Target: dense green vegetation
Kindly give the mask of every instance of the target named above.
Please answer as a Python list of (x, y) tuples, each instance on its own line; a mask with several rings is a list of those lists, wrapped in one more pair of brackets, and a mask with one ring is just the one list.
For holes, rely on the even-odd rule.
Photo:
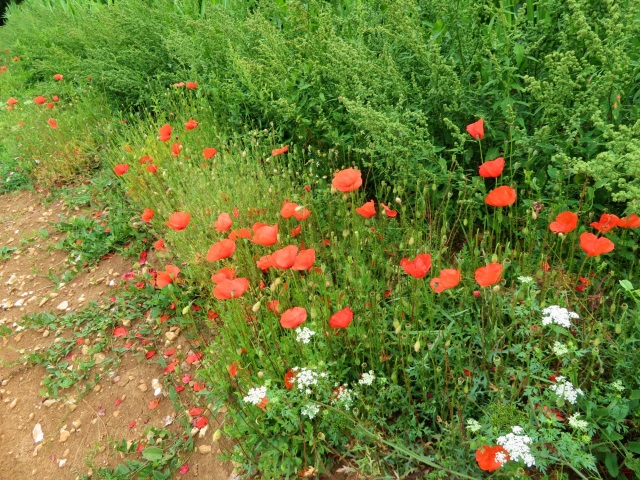
[[(640, 473), (640, 389), (636, 345), (640, 338), (640, 300), (636, 218), (640, 207), (640, 4), (631, 0), (508, 1), (278, 1), (230, 2), (139, 0), (104, 2), (33, 0), (13, 9), (0, 35), (7, 70), (0, 75), (0, 97), (19, 101), (0, 116), (2, 189), (17, 165), (40, 187), (61, 186), (103, 168), (128, 204), (119, 206), (137, 228), (144, 208), (153, 211), (145, 221), (167, 248), (158, 253), (168, 264), (150, 282), (182, 302), (184, 321), (199, 329), (208, 346), (206, 380), (214, 403), (230, 409), (225, 433), (238, 443), (229, 456), (243, 465), (243, 474), (275, 478), (325, 473), (345, 465), (369, 477), (480, 478), (486, 469), (486, 447), (502, 445), (511, 459), (492, 468), (505, 478), (632, 478)], [(362, 174), (363, 185), (347, 188), (335, 179), (351, 167)], [(248, 284), (233, 283), (229, 300), (220, 292), (227, 267)], [(505, 165), (497, 175), (479, 175), (477, 167), (501, 156)], [(499, 188), (513, 193), (514, 200), (494, 207), (486, 197)], [(279, 227), (275, 243), (258, 241), (261, 224)], [(283, 314), (293, 308), (306, 310), (304, 324), (292, 326)], [(292, 255), (313, 249), (311, 265), (288, 265)], [(178, 211), (190, 216), (183, 229), (166, 222)], [(577, 214), (571, 228), (556, 218), (562, 211)], [(440, 292), (439, 287), (455, 270), (460, 281)], [(366, 216), (355, 210), (372, 200), (376, 215)], [(234, 239), (232, 256), (215, 255), (226, 243)], [(354, 314), (351, 324), (334, 328), (348, 309)], [(506, 435), (520, 436), (521, 456)], [(469, 126), (484, 118), (482, 136)], [(30, 100), (41, 94), (52, 108)], [(487, 280), (484, 266), (501, 272)]]

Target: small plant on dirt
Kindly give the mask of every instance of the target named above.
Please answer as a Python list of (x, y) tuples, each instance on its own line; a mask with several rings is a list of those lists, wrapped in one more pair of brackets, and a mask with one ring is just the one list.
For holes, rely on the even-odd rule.
[(2, 246), (0, 248), (0, 261), (8, 260), (10, 258), (11, 254), (17, 250), (18, 249), (14, 247)]

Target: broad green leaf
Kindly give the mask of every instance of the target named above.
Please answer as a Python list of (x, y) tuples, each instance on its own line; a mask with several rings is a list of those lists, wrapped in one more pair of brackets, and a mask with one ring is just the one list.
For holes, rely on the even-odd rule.
[(161, 460), (163, 455), (163, 451), (160, 447), (150, 446), (143, 450), (142, 455), (146, 460), (154, 462)]

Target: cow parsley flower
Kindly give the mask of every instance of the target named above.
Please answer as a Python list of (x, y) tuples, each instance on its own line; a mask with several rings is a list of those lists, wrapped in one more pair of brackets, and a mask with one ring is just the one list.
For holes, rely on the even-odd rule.
[(292, 370), (295, 374), (294, 380), (299, 389), (304, 391), (308, 394), (312, 393), (311, 387), (315, 386), (317, 384), (319, 375), (311, 369), (304, 368), (298, 367), (293, 367)]
[(363, 373), (358, 383), (364, 385), (371, 385), (375, 379), (375, 375), (373, 370), (371, 370), (367, 373)]
[(586, 431), (588, 427), (588, 422), (583, 420), (579, 420), (578, 418), (581, 414), (580, 415), (579, 411), (568, 417), (568, 422), (570, 426), (577, 430), (581, 430)]
[(481, 425), (477, 420), (473, 419), (467, 419), (466, 424), (467, 424), (466, 428), (470, 431), (474, 433), (475, 433), (481, 430), (482, 426)]
[(569, 351), (568, 347), (564, 344), (560, 342), (556, 341), (555, 341), (553, 346), (552, 349), (553, 353), (558, 356), (561, 357), (567, 354)]
[(316, 332), (306, 327), (300, 328), (302, 327), (297, 327), (295, 330), (296, 336), (297, 334), (296, 341), (300, 343), (306, 344), (310, 343), (312, 336), (316, 334)]
[(530, 276), (519, 276), (518, 279), (520, 282), (524, 284), (533, 282), (533, 278)]
[(550, 386), (549, 390), (553, 391), (557, 396), (562, 398), (568, 401), (569, 403), (574, 404), (577, 402), (577, 395), (584, 395), (583, 391), (580, 388), (576, 389), (564, 376), (560, 376), (556, 378), (556, 383)]
[(331, 402), (334, 405), (338, 404), (344, 407), (348, 411), (352, 407), (353, 401), (355, 394), (350, 390), (344, 386), (340, 386), (334, 391)]
[(553, 305), (542, 310), (543, 317), (542, 320), (542, 325), (547, 325), (554, 323), (567, 328), (571, 328), (571, 319), (578, 319), (579, 315), (564, 308), (557, 305)]
[(263, 400), (266, 396), (267, 387), (263, 386), (262, 387), (252, 388), (249, 390), (247, 395), (243, 398), (244, 402), (248, 403), (252, 403), (252, 404), (257, 406), (261, 404)]
[(529, 436), (524, 434), (524, 429), (519, 426), (514, 426), (512, 429), (512, 433), (502, 436), (497, 439), (497, 444), (502, 446), (508, 453), (511, 460), (516, 461), (522, 460), (526, 466), (531, 467), (535, 465), (535, 459), (531, 453), (529, 445), (532, 441), (532, 440)]
[(310, 404), (302, 407), (301, 412), (302, 415), (306, 416), (310, 419), (313, 419), (318, 413), (320, 409), (317, 405)]

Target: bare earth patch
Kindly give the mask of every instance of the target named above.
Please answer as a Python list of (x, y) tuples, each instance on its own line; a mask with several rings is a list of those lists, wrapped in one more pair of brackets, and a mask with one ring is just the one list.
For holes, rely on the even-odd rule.
[[(44, 366), (30, 364), (23, 359), (25, 355), (44, 351), (60, 338), (73, 338), (73, 331), (23, 328), (23, 315), (48, 312), (58, 315), (85, 309), (91, 301), (105, 306), (104, 314), (109, 315), (109, 299), (123, 274), (134, 267), (133, 262), (118, 256), (109, 257), (89, 271), (83, 271), (67, 284), (57, 284), (52, 281), (54, 273), (59, 279), (65, 268), (66, 253), (48, 248), (61, 239), (49, 225), (65, 212), (62, 204), (43, 205), (34, 193), (21, 192), (0, 197), (0, 252), (6, 259), (0, 256), (0, 478), (52, 480), (74, 479), (89, 473), (88, 460), (96, 467), (119, 465), (124, 455), (114, 449), (116, 443), (147, 444), (146, 434), (152, 426), (182, 435), (195, 434), (196, 451), (180, 460), (190, 466), (187, 473), (176, 478), (227, 479), (232, 473), (233, 465), (216, 460), (222, 446), (212, 438), (217, 426), (215, 418), (205, 430), (188, 432), (179, 421), (193, 405), (193, 397), (188, 390), (180, 398), (185, 410), (177, 411), (165, 395), (164, 370), (159, 363), (146, 358), (140, 349), (123, 350), (122, 342), (116, 340), (100, 354), (91, 355), (88, 348), (95, 339), (87, 339), (73, 348), (71, 359), (96, 361), (95, 372), (100, 378), (86, 393), (73, 386), (60, 393), (59, 398), (48, 397), (41, 383), (46, 373)], [(170, 346), (179, 352), (188, 352), (191, 346), (180, 335)], [(34, 428), (38, 424), (42, 431), (44, 440), (34, 443)], [(164, 339), (159, 339), (158, 355), (162, 353)], [(158, 384), (164, 392), (156, 396)], [(159, 400), (157, 406), (149, 408), (154, 400)]]

